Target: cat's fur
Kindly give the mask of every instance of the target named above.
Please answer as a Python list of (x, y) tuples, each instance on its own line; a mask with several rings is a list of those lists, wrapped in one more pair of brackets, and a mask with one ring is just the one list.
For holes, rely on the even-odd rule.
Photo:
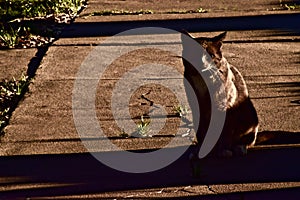
[[(203, 69), (196, 70), (193, 65), (183, 58), (183, 63), (185, 68), (184, 73), (184, 77), (190, 84), (195, 92), (198, 100), (198, 104), (200, 112), (200, 121), (193, 124), (198, 123), (198, 129), (196, 135), (199, 147), (201, 146), (206, 135), (211, 118), (211, 108), (212, 104), (216, 104), (219, 110), (226, 112), (226, 117), (221, 135), (217, 143), (213, 149), (210, 155), (231, 156), (237, 154), (246, 154), (246, 147), (254, 145), (256, 139), (258, 128), (258, 117), (255, 109), (249, 97), (246, 84), (240, 72), (224, 58), (221, 50), (222, 42), (226, 36), (226, 32), (211, 38), (201, 37), (195, 38), (188, 33), (183, 33), (199, 43), (205, 50), (211, 58), (210, 60), (207, 55), (199, 55), (199, 59), (201, 59)], [(223, 96), (213, 99), (210, 98), (208, 87), (202, 76), (199, 72), (203, 71), (213, 63), (216, 67), (218, 69), (213, 71), (213, 78), (218, 78), (220, 83), (224, 85), (219, 90), (221, 91), (223, 87)], [(189, 95), (187, 94), (193, 114), (194, 120), (196, 115), (193, 111), (196, 108)], [(185, 42), (184, 37), (182, 37), (183, 47), (183, 54), (189, 47)], [(218, 90), (216, 90), (214, 96), (218, 96)]]

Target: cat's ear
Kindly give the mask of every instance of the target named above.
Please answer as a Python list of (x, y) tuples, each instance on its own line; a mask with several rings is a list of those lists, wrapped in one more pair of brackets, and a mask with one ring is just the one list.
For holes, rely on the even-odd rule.
[(227, 32), (226, 31), (224, 32), (219, 35), (214, 37), (213, 40), (215, 42), (221, 42), (226, 38)]
[(212, 39), (213, 42), (212, 45), (213, 46), (218, 49), (220, 50), (222, 48), (223, 40), (226, 38), (227, 32), (225, 32), (221, 33), (222, 34), (216, 36), (213, 38)]

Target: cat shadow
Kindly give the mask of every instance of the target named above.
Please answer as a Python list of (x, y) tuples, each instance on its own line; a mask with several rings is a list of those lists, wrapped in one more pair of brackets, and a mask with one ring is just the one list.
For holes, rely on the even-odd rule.
[[(1, 180), (0, 185), (10, 189), (2, 191), (0, 196), (7, 199), (28, 196), (54, 196), (69, 195), (92, 194), (102, 192), (155, 188), (190, 185), (240, 183), (283, 182), (300, 181), (300, 175), (299, 171), (300, 163), (299, 157), (300, 153), (300, 148), (296, 144), (292, 147), (287, 145), (274, 148), (274, 144), (292, 142), (292, 144), (300, 142), (299, 133), (293, 133), (281, 131), (265, 131), (260, 133), (263, 136), (274, 135), (273, 140), (261, 142), (258, 146), (251, 148), (246, 156), (227, 158), (205, 158), (191, 164), (189, 157), (193, 147), (191, 147), (179, 158), (171, 164), (156, 171), (144, 173), (128, 173), (115, 170), (105, 165), (88, 153), (49, 155), (7, 156), (0, 157), (0, 174)], [(120, 152), (97, 152), (97, 156), (109, 156), (113, 159), (123, 154)], [(167, 148), (167, 155), (172, 155), (182, 148), (186, 147)], [(192, 171), (191, 167), (196, 164), (200, 172), (198, 176), (192, 176)], [(151, 150), (136, 150), (135, 153), (146, 153)], [(21, 189), (17, 187), (23, 185), (28, 186)], [(135, 166), (138, 163), (130, 163)], [(262, 143), (264, 148), (261, 148)]]

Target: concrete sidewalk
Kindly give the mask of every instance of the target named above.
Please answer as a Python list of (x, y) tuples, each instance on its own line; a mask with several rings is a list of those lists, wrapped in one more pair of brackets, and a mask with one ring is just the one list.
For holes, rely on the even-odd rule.
[[(16, 189), (2, 186), (2, 191), (9, 197), (13, 197), (18, 188), (17, 197), (48, 197), (59, 198), (59, 196), (77, 198), (144, 198), (143, 194), (155, 194), (147, 197), (158, 198), (205, 195), (207, 199), (216, 197), (209, 194), (229, 194), (229, 196), (219, 196), (219, 198), (239, 198), (234, 193), (239, 191), (231, 188), (239, 188), (243, 192), (249, 192), (249, 199), (256, 194), (267, 195), (290, 194), (299, 193), (299, 177), (283, 173), (282, 177), (276, 180), (277, 176), (268, 180), (257, 179), (259, 183), (255, 184), (255, 179), (247, 183), (237, 179), (233, 184), (224, 176), (223, 182), (218, 184), (213, 178), (205, 183), (187, 177), (189, 168), (186, 156), (173, 163), (169, 172), (162, 170), (152, 177), (151, 175), (135, 176), (131, 187), (126, 188), (124, 184), (115, 185), (114, 181), (127, 183), (123, 177), (118, 180), (118, 176), (132, 178), (129, 174), (117, 173), (94, 160), (90, 157), (86, 158), (88, 152), (81, 139), (88, 142), (93, 148), (89, 151), (96, 152), (118, 153), (108, 145), (106, 141), (95, 133), (80, 139), (74, 123), (72, 105), (72, 96), (78, 71), (84, 61), (98, 45), (103, 43), (107, 38), (101, 31), (101, 26), (87, 31), (77, 28), (85, 24), (95, 24), (109, 21), (118, 21), (117, 27), (124, 27), (134, 21), (151, 24), (151, 20), (155, 20), (164, 27), (170, 20), (177, 25), (181, 23), (180, 18), (193, 18), (200, 18), (204, 23), (214, 19), (222, 23), (222, 18), (214, 18), (224, 16), (229, 17), (247, 15), (252, 16), (257, 15), (282, 14), (286, 17), (294, 16), (297, 11), (266, 11), (273, 8), (272, 1), (265, 1), (263, 5), (259, 1), (237, 4), (225, 10), (223, 3), (208, 4), (211, 11), (207, 13), (191, 14), (162, 14), (169, 9), (179, 9), (187, 10), (204, 6), (202, 1), (195, 1), (195, 7), (185, 3), (179, 6), (165, 0), (167, 7), (161, 7), (156, 4), (112, 4), (108, 6), (97, 1), (90, 1), (90, 5), (75, 22), (66, 29), (61, 38), (50, 47), (37, 72), (34, 83), (30, 85), (30, 91), (13, 114), (9, 125), (5, 129), (5, 134), (1, 141), (0, 152), (3, 162), (1, 176), (2, 184), (16, 185)], [(299, 59), (300, 51), (299, 43), (300, 39), (299, 32), (275, 30), (250, 30), (240, 31), (240, 27), (234, 28), (240, 18), (236, 18), (237, 22), (231, 25), (223, 49), (225, 57), (242, 72), (248, 85), (250, 94), (258, 111), (260, 122), (260, 131), (280, 135), (281, 140), (285, 135), (294, 136), (300, 133), (299, 115), (300, 83)], [(117, 58), (107, 69), (97, 89), (95, 104), (97, 117), (106, 135), (117, 146), (126, 150), (140, 150), (161, 148), (174, 140), (170, 149), (187, 146), (191, 143), (188, 124), (182, 123), (180, 118), (176, 117), (173, 107), (179, 104), (167, 88), (162, 87), (158, 88), (148, 85), (137, 90), (130, 98), (129, 108), (131, 116), (136, 122), (140, 122), (140, 116), (149, 110), (151, 102), (164, 105), (169, 117), (166, 125), (156, 138), (121, 138), (122, 128), (117, 126), (110, 108), (112, 100), (111, 95), (120, 77), (135, 67), (154, 62), (169, 66), (181, 73), (183, 69), (180, 58), (173, 54), (153, 49), (154, 47), (168, 46), (171, 50), (180, 47), (180, 35), (164, 35), (154, 36), (151, 44), (144, 44), (149, 36), (140, 41), (143, 47), (151, 47), (152, 49), (138, 50)], [(136, 10), (148, 8), (159, 11), (160, 14), (132, 16), (88, 16), (104, 8)], [(183, 88), (182, 78), (166, 71), (152, 70), (158, 74), (142, 74), (142, 77), (129, 79), (127, 83), (136, 82), (141, 83), (147, 76), (155, 80), (162, 79), (174, 87)], [(237, 165), (242, 167), (252, 162), (256, 163), (271, 155), (271, 163), (275, 164), (277, 153), (268, 154), (256, 146), (252, 152), (261, 151), (263, 152), (243, 161)], [(107, 50), (136, 46), (137, 41), (120, 40), (118, 44), (107, 46)], [(53, 183), (74, 184), (70, 190), (58, 185), (53, 193), (45, 192)], [(278, 165), (295, 174), (295, 167), (300, 163), (286, 160), (288, 166)], [(288, 154), (296, 156), (300, 149), (296, 146), (290, 151), (283, 150), (279, 157), (283, 158)], [(114, 185), (116, 190), (141, 189), (135, 192), (105, 193), (114, 190)], [(207, 161), (207, 165), (217, 171), (215, 161)], [(106, 178), (102, 180), (111, 185), (105, 191), (104, 182), (92, 177), (102, 179), (105, 174)], [(216, 33), (206, 32), (199, 27), (203, 32), (194, 35), (213, 35)], [(91, 33), (85, 37), (77, 35), (78, 31)], [(51, 170), (55, 165), (62, 165), (61, 171)], [(248, 17), (248, 24), (254, 23), (257, 18)], [(278, 21), (277, 26), (287, 28), (285, 23)], [(118, 93), (120, 97), (134, 91), (124, 90), (124, 94)], [(24, 183), (28, 183), (28, 189), (19, 187)], [(80, 190), (80, 183), (84, 182), (88, 184)], [(107, 62), (104, 57), (96, 57), (102, 62)], [(172, 178), (177, 168), (181, 172)], [(88, 173), (80, 172), (82, 165)], [(234, 161), (230, 161), (228, 166), (232, 168)], [(171, 181), (158, 180), (158, 176)], [(265, 190), (255, 194), (250, 191)], [(266, 23), (270, 18), (261, 17)], [(297, 22), (289, 25), (297, 28)], [(152, 184), (145, 184), (148, 178)], [(233, 173), (234, 169), (223, 173)], [(87, 177), (84, 180), (75, 176)], [(36, 167), (50, 164), (48, 167)], [(41, 186), (49, 182), (50, 186)], [(114, 28), (114, 23), (107, 22)], [(28, 179), (17, 182), (24, 177)], [(144, 181), (138, 183), (139, 177)], [(24, 162), (27, 168), (21, 167)], [(274, 188), (280, 189), (277, 194)], [(64, 177), (56, 180), (56, 176)], [(253, 170), (264, 168), (260, 166)], [(221, 170), (217, 175), (222, 176)], [(214, 28), (221, 32), (220, 28)], [(251, 164), (247, 169), (251, 170)], [(156, 75), (161, 74), (164, 78)], [(192, 24), (188, 24), (195, 29)]]
[[(74, 125), (72, 111), (72, 93), (78, 69), (90, 53), (94, 50), (95, 46), (105, 41), (106, 37), (99, 36), (97, 37), (85, 37), (61, 38), (50, 47), (37, 72), (34, 83), (30, 87), (30, 91), (13, 115), (9, 125), (5, 130), (6, 134), (2, 141), (1, 150), (1, 155), (12, 155), (86, 152), (80, 141)], [(263, 30), (259, 31), (252, 31), (232, 31), (228, 33), (223, 49), (226, 58), (242, 72), (247, 82), (250, 92), (258, 111), (261, 125), (259, 130), (268, 131), (299, 132), (298, 115), (298, 109), (299, 71), (298, 67), (299, 59), (299, 35), (288, 31)], [(169, 65), (181, 73), (183, 72), (182, 59), (167, 53), (157, 57), (159, 52), (151, 51), (140, 51), (118, 60), (109, 68), (116, 68), (103, 77), (104, 82), (97, 91), (96, 105), (98, 118), (103, 117), (102, 123), (108, 123), (107, 131), (108, 137), (118, 137), (121, 131), (113, 125), (113, 117), (109, 111), (110, 103), (109, 95), (113, 88), (112, 87), (122, 75), (132, 67), (158, 59), (161, 64)], [(153, 45), (159, 47), (165, 45), (171, 48), (180, 48), (180, 35), (174, 36), (153, 36)], [(131, 103), (133, 108), (138, 105), (142, 112), (134, 110), (131, 116), (137, 118), (147, 111), (149, 102), (144, 99), (139, 99), (143, 91), (136, 94), (137, 101)], [(103, 21), (103, 16), (77, 18), (75, 23), (66, 29), (64, 35), (75, 33), (74, 29), (78, 24)], [(85, 17), (103, 4), (95, 1), (90, 1), (90, 5), (81, 15)], [(177, 114), (171, 109), (177, 104), (171, 101), (166, 102), (156, 99), (160, 103), (165, 103), (169, 113)], [(112, 16), (112, 21), (116, 18), (125, 20), (122, 25), (126, 27), (126, 22), (137, 16)], [(170, 136), (174, 130), (172, 126), (180, 121), (174, 117), (173, 121), (165, 135)], [(172, 77), (164, 75), (166, 80), (177, 79), (178, 87), (183, 87), (179, 77)], [(211, 13), (193, 14), (193, 16), (201, 18)], [(268, 5), (256, 8), (261, 12), (267, 9)], [(154, 100), (157, 95), (152, 92), (147, 97)], [(248, 11), (243, 11), (244, 5), (241, 9), (240, 15), (247, 15)], [(135, 11), (142, 6), (137, 3), (136, 7), (129, 7)], [(214, 33), (198, 33), (194, 35), (214, 35)], [(121, 41), (120, 45), (125, 45), (131, 41)], [(138, 139), (135, 143), (149, 144)], [(152, 88), (143, 88), (145, 93), (149, 92)], [(231, 16), (232, 12), (227, 11), (223, 14)], [(250, 23), (254, 23), (256, 19), (249, 18)], [(153, 15), (162, 19), (163, 15)], [(142, 20), (148, 16), (138, 16)], [(192, 8), (182, 7), (184, 11)], [(89, 29), (91, 33), (98, 31)], [(156, 148), (151, 145), (147, 148)], [(173, 15), (175, 20), (178, 15)], [(217, 12), (210, 15), (218, 15)], [(168, 140), (165, 136), (162, 140)]]

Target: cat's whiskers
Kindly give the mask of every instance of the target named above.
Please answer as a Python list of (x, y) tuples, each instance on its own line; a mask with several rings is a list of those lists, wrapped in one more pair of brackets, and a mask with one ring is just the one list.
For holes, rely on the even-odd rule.
[(210, 80), (211, 78), (214, 84), (218, 79), (219, 82), (220, 78), (219, 73), (217, 68), (216, 67), (214, 62), (213, 61), (209, 61), (208, 56), (204, 54), (202, 57), (202, 61), (204, 65), (204, 69), (201, 70), (201, 72), (205, 72), (207, 71), (211, 74), (210, 76)]

